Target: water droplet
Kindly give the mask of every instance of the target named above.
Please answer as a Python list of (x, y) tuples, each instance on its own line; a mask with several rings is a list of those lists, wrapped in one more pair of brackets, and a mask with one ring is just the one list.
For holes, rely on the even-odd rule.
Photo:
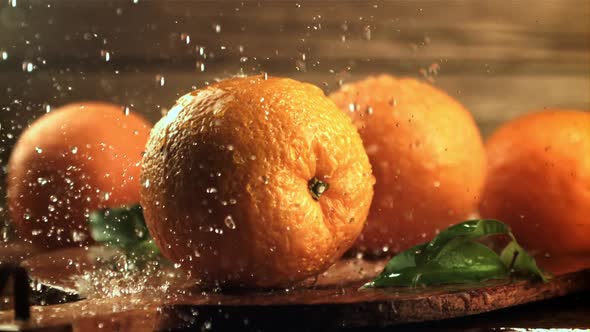
[(73, 232), (72, 230), (72, 240), (75, 242), (83, 242), (87, 237), (87, 235), (83, 232), (74, 230)]
[(43, 151), (43, 149), (39, 147), (35, 147), (35, 151), (39, 154), (41, 154)]
[(230, 229), (235, 229), (236, 227), (236, 225), (231, 215), (227, 215), (224, 219), (224, 225)]
[(201, 61), (196, 61), (196, 69), (202, 72), (206, 71), (205, 70), (205, 63)]
[(50, 197), (50, 201), (55, 203), (56, 201), (57, 203), (58, 199), (55, 195), (51, 195)]
[(111, 56), (109, 51), (105, 50), (101, 50), (100, 52), (101, 56), (106, 62), (110, 61)]
[(210, 187), (206, 189), (206, 193), (213, 194), (213, 193), (217, 193), (217, 189), (214, 187)]
[(109, 200), (110, 198), (110, 194), (111, 193), (107, 192), (105, 193), (104, 194), (104, 200)]
[(27, 61), (24, 61), (22, 64), (22, 70), (26, 72), (31, 72), (36, 69), (35, 65), (31, 62)]
[(268, 80), (268, 73), (264, 72), (263, 74), (263, 78), (264, 80)]
[(1, 59), (3, 60), (7, 60), (8, 58), (8, 53), (6, 51), (2, 51), (0, 55), (1, 55)]
[(372, 36), (372, 27), (368, 25), (369, 26), (365, 26), (363, 30), (363, 38), (366, 40), (371, 40)]
[(350, 112), (354, 112), (358, 110), (359, 109), (359, 105), (355, 103), (350, 103), (348, 108)]
[(373, 113), (373, 108), (370, 106), (369, 105), (366, 109), (366, 113), (370, 115), (374, 114)]
[(144, 186), (145, 188), (149, 188), (150, 184), (150, 182), (148, 178), (146, 181), (145, 179)]
[(26, 213), (23, 215), (23, 216), (25, 220), (29, 220), (30, 218), (30, 214)]
[(126, 106), (125, 106), (123, 110), (123, 114), (126, 116), (129, 116), (130, 112), (130, 108)]
[(50, 212), (54, 212), (55, 210), (55, 206), (50, 204), (49, 206), (48, 204), (48, 209)]
[(190, 44), (190, 35), (186, 33), (182, 33), (180, 37), (181, 37), (181, 41), (185, 42), (186, 44)]
[(46, 185), (48, 183), (50, 183), (48, 182), (50, 181), (45, 178), (37, 178), (37, 183), (41, 185), (42, 186)]
[(70, 150), (72, 154), (77, 154), (78, 150), (78, 147), (76, 146), (72, 146)]
[(9, 0), (9, 4), (14, 8), (15, 8), (17, 4), (17, 0)]
[(237, 200), (233, 198), (230, 198), (229, 201), (230, 205), (235, 205), (237, 202)]
[(165, 84), (165, 77), (163, 75), (159, 74), (155, 76), (156, 83), (160, 85), (160, 86), (164, 86)]
[(217, 24), (216, 23), (213, 27), (215, 32), (218, 33), (222, 32), (221, 31), (221, 25)]

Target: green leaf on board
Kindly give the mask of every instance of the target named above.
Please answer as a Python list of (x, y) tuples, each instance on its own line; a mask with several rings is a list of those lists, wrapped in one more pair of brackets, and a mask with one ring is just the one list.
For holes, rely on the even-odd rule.
[[(389, 261), (382, 273), (372, 281), (364, 285), (364, 287), (398, 287), (402, 286), (411, 287), (447, 284), (463, 284), (476, 283), (492, 279), (504, 279), (513, 275), (537, 278), (543, 281), (547, 281), (549, 277), (538, 268), (533, 257), (528, 254), (516, 241), (508, 226), (498, 220), (483, 219), (466, 221), (449, 227), (438, 234), (432, 241), (418, 245), (398, 254)], [(509, 236), (511, 240), (499, 255), (492, 249), (477, 241), (483, 238), (503, 234)]]
[(153, 241), (145, 223), (142, 209), (140, 205), (134, 205), (115, 208), (105, 209), (94, 211), (90, 214), (89, 220), (91, 237), (97, 242), (107, 246), (121, 249), (131, 258), (139, 262), (150, 260), (160, 257), (160, 251)]

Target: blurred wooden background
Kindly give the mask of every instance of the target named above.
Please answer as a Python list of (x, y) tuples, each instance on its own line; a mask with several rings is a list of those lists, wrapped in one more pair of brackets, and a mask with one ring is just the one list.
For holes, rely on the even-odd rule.
[[(590, 0), (554, 1), (299, 1), (164, 1), (130, 0), (121, 1), (73, 0), (48, 1), (3, 0), (0, 4), (0, 166), (6, 164), (12, 146), (26, 125), (50, 109), (78, 100), (107, 100), (125, 105), (155, 121), (181, 95), (216, 79), (238, 74), (264, 73), (287, 76), (317, 84), (327, 91), (337, 89), (340, 83), (352, 81), (371, 74), (384, 72), (427, 79), (456, 97), (472, 111), (485, 137), (502, 122), (527, 111), (548, 107), (590, 109)], [(1, 178), (0, 193), (4, 193)]]

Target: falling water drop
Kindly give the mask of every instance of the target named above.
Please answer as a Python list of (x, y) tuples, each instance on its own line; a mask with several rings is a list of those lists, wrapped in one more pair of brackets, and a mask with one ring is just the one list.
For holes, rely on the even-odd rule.
[(182, 33), (180, 37), (181, 37), (181, 41), (185, 42), (186, 44), (190, 44), (190, 35), (186, 33)]
[(34, 64), (33, 63), (28, 61), (24, 61), (22, 64), (22, 70), (26, 72), (32, 72), (36, 68)]
[(156, 75), (155, 79), (157, 84), (159, 84), (159, 86), (164, 86), (165, 84), (165, 77), (163, 75), (159, 74), (157, 75)]
[(227, 215), (224, 219), (224, 225), (230, 229), (235, 229), (236, 227), (236, 225), (231, 215)]
[(100, 53), (102, 58), (107, 62), (111, 61), (110, 60), (110, 52), (106, 50), (101, 50)]

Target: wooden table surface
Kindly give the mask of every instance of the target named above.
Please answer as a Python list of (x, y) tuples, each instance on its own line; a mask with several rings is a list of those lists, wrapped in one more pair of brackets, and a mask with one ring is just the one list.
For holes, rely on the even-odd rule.
[[(115, 252), (98, 247), (62, 250), (48, 253), (41, 252), (33, 253), (26, 245), (13, 245), (0, 248), (0, 257), (28, 257), (23, 263), (37, 283), (77, 293), (85, 298), (78, 300), (71, 296), (69, 303), (32, 307), (31, 323), (20, 326), (36, 331), (46, 328), (54, 328), (86, 332), (100, 329), (126, 331), (208, 328), (214, 326), (213, 330), (259, 330), (263, 331), (286, 330), (359, 330), (399, 325), (399, 329), (420, 329), (453, 330), (469, 327), (484, 330), (507, 327), (524, 328), (590, 328), (590, 303), (587, 299), (590, 284), (589, 271), (555, 277), (549, 284), (534, 282), (492, 282), (476, 287), (451, 286), (418, 290), (382, 290), (357, 291), (363, 281), (380, 272), (385, 261), (368, 261), (351, 258), (340, 262), (323, 274), (311, 285), (296, 288), (288, 292), (249, 291), (213, 292), (200, 290), (181, 276), (172, 278), (171, 271), (160, 273), (150, 270), (152, 277), (147, 279), (140, 277), (145, 273), (119, 274), (120, 279), (106, 278), (102, 272)], [(0, 332), (15, 327), (11, 311), (0, 311)], [(570, 264), (551, 268), (556, 273), (577, 270)], [(514, 307), (513, 305), (550, 298), (543, 301)], [(47, 298), (47, 293), (35, 293), (37, 298)], [(136, 284), (141, 284), (143, 291), (136, 292)], [(562, 299), (552, 296), (569, 294)], [(98, 281), (87, 281), (89, 275)], [(400, 325), (420, 321), (427, 322)]]

